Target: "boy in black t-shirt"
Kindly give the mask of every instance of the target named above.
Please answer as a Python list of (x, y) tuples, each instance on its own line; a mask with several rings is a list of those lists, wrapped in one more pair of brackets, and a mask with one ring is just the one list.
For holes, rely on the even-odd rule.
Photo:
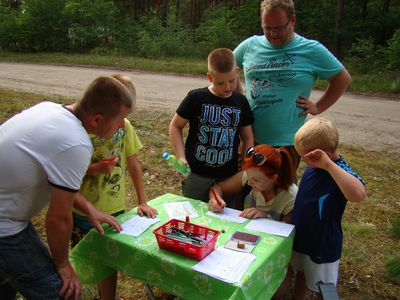
[[(208, 202), (209, 188), (215, 183), (233, 175), (238, 171), (238, 150), (241, 139), (244, 154), (248, 148), (253, 146), (254, 141), (252, 129), (253, 117), (247, 99), (235, 91), (239, 72), (233, 53), (230, 49), (220, 48), (212, 51), (208, 57), (208, 71), (207, 76), (212, 85), (190, 91), (178, 108), (170, 124), (169, 129), (170, 138), (176, 154), (177, 158), (189, 165), (192, 172), (182, 183), (183, 196)], [(189, 123), (189, 132), (184, 146), (182, 129)]]

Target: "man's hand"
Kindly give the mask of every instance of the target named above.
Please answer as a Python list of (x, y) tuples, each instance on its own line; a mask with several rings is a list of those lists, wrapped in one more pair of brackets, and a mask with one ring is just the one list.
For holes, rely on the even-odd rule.
[(145, 215), (150, 218), (154, 218), (158, 215), (158, 211), (154, 208), (146, 204), (139, 204), (137, 210), (138, 215), (142, 216)]
[(59, 295), (65, 299), (69, 299), (72, 295), (74, 300), (77, 300), (82, 289), (82, 287), (77, 276), (76, 275), (70, 263), (69, 263), (65, 265), (57, 268), (58, 273), (59, 273), (62, 280), (62, 285)]
[(307, 114), (316, 115), (320, 112), (319, 111), (316, 103), (313, 102), (304, 96), (299, 96), (298, 100), (296, 101), (297, 107), (302, 108), (305, 110), (298, 115), (300, 116), (307, 116)]
[(104, 234), (104, 229), (101, 225), (101, 224), (106, 223), (113, 227), (113, 228), (118, 232), (122, 231), (122, 227), (114, 216), (110, 215), (99, 210), (93, 207), (90, 211), (90, 214), (88, 214), (88, 218), (91, 224), (95, 227), (98, 232), (102, 235)]

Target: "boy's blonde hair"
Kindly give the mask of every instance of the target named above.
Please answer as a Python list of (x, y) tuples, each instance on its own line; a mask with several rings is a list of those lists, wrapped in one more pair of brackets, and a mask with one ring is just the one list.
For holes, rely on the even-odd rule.
[(117, 116), (120, 112), (122, 105), (126, 107), (131, 108), (134, 102), (133, 97), (126, 86), (118, 80), (110, 76), (100, 76), (91, 83), (86, 89), (81, 99), (77, 101), (77, 109), (82, 111), (90, 115), (100, 114), (109, 119)]
[(122, 74), (115, 74), (111, 76), (116, 79), (122, 83), (129, 91), (131, 93), (133, 102), (132, 105), (133, 109), (136, 105), (136, 90), (132, 80), (130, 77)]
[(261, 9), (260, 7), (261, 14), (264, 12), (269, 12), (273, 11), (277, 9), (281, 9), (286, 12), (286, 13), (289, 19), (290, 18), (294, 15), (295, 15), (295, 9), (294, 4), (292, 0), (263, 0), (261, 3)]
[(209, 73), (217, 72), (220, 73), (224, 73), (231, 72), (236, 66), (236, 60), (233, 53), (230, 49), (226, 48), (218, 48), (214, 50), (208, 55), (208, 69)]
[(316, 117), (307, 121), (296, 133), (294, 139), (294, 144), (296, 151), (306, 153), (316, 149), (320, 149), (331, 153), (335, 152), (338, 146), (339, 138), (338, 130), (333, 122), (329, 120), (320, 117)]

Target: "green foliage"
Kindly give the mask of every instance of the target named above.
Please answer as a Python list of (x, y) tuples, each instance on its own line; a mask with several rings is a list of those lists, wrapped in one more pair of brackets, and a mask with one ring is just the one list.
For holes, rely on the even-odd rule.
[(61, 0), (34, 0), (23, 2), (21, 12), (18, 12), (2, 7), (1, 12), (2, 19), (0, 23), (1, 47), (4, 49), (16, 51), (58, 51), (63, 50), (67, 47), (66, 26), (63, 16), (63, 12), (65, 1)]
[(115, 41), (115, 32), (118, 31), (118, 24), (117, 22), (119, 13), (113, 2), (109, 0), (96, 0), (92, 1), (88, 0), (72, 0), (67, 3), (65, 7), (65, 18), (69, 20), (68, 32), (69, 44), (71, 49), (78, 52), (85, 51), (98, 47), (113, 47), (111, 46)]
[(197, 29), (196, 31), (198, 39), (199, 47), (204, 52), (202, 53), (205, 57), (212, 49), (223, 47), (228, 48), (233, 48), (237, 43), (237, 36), (234, 30), (234, 25), (233, 11), (224, 6), (219, 6), (219, 7), (209, 10), (205, 12), (203, 21)]
[(400, 256), (396, 256), (389, 260), (387, 264), (388, 272), (390, 279), (397, 284), (400, 284)]
[(398, 29), (394, 34), (392, 38), (388, 41), (388, 45), (385, 52), (388, 62), (388, 67), (391, 69), (395, 70), (399, 70), (400, 68), (400, 29)]
[(154, 57), (181, 56), (183, 57), (193, 55), (196, 46), (194, 43), (191, 31), (188, 27), (184, 25), (182, 21), (175, 17), (175, 14), (171, 14), (165, 27), (162, 24), (161, 20), (155, 16), (145, 16), (141, 17), (137, 30), (137, 54), (138, 54), (144, 57)]
[(400, 240), (400, 218), (398, 218), (393, 221), (392, 222), (393, 232), (395, 237), (399, 240)]
[(205, 11), (202, 21), (196, 30), (196, 35), (201, 51), (202, 56), (206, 56), (212, 49), (223, 47), (233, 49), (243, 40), (252, 35), (257, 34), (261, 34), (260, 17), (260, 8), (259, 1), (251, 0), (238, 8), (234, 9), (224, 5), (221, 5)]
[(384, 55), (383, 48), (379, 46), (375, 46), (373, 39), (369, 38), (370, 39), (361, 39), (356, 41), (348, 52), (347, 55), (346, 64), (353, 70), (359, 73), (366, 73), (375, 72), (385, 66)]
[(0, 6), (0, 47), (5, 50), (18, 51), (20, 48), (20, 43), (23, 39), (21, 32), (17, 13), (11, 10)]

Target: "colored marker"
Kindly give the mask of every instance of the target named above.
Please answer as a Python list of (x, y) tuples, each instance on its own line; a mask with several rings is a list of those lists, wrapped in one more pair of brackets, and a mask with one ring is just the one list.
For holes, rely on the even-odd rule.
[(214, 189), (211, 187), (212, 194), (213, 194), (217, 202), (218, 206), (222, 207), (222, 203), (221, 202), (217, 196), (217, 195)]

